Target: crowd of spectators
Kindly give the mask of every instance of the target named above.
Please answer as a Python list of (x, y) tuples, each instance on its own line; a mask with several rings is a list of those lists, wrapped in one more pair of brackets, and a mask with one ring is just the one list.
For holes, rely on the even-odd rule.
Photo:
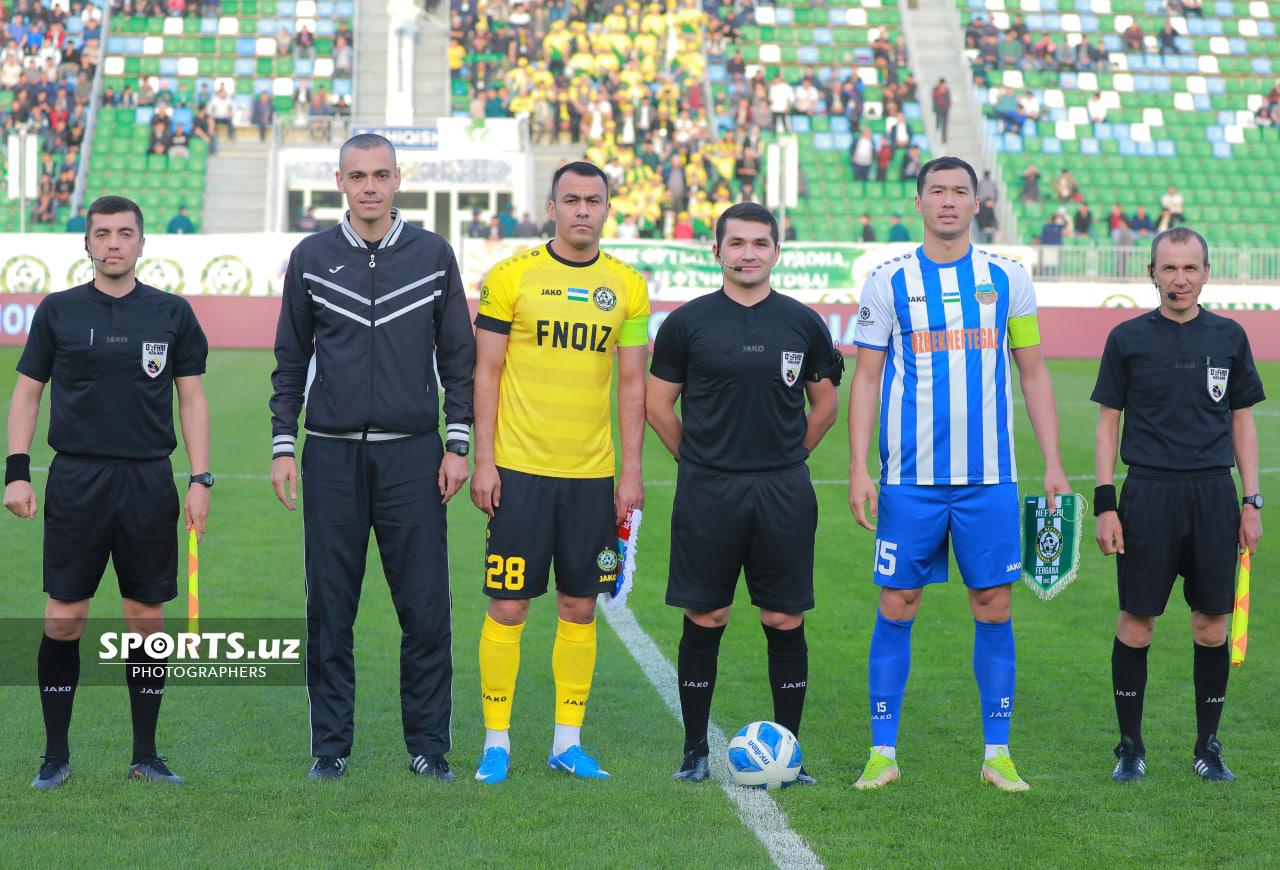
[(40, 0), (18, 0), (13, 5), (0, 0), (0, 20), (4, 27), (0, 49), (0, 142), (19, 130), (38, 137), (40, 158), (38, 186), (31, 217), (34, 223), (54, 223), (58, 208), (68, 206), (73, 194), (92, 92), (92, 81), (100, 55), (101, 13), (97, 7), (78, 1), (69, 4), (46, 5)]
[[(1081, 72), (1086, 71), (1105, 72), (1111, 69), (1109, 54), (1105, 47), (1088, 34), (1080, 35), (1078, 41), (1068, 39), (1067, 34), (1054, 35), (1049, 33), (1032, 34), (1020, 14), (1014, 14), (1003, 31), (990, 18), (978, 13), (965, 29), (965, 46), (970, 50), (975, 81), (981, 85), (993, 84), (991, 73), (1006, 70), (1036, 71), (1040, 70)], [(1160, 56), (1179, 53), (1176, 30), (1171, 17), (1191, 11), (1184, 0), (1169, 0), (1166, 9), (1169, 16), (1151, 40), (1136, 19), (1120, 34), (1123, 49), (1127, 52), (1146, 53), (1153, 48)]]
[[(741, 27), (753, 18), (753, 4), (739, 0), (722, 3), (676, 0), (664, 4), (639, 0), (453, 0), (449, 65), (454, 80), (464, 82), (471, 117), (525, 117), (534, 143), (581, 144), (587, 158), (602, 166), (611, 181), (617, 221), (606, 228), (607, 234), (628, 237), (707, 238), (719, 214), (735, 201), (760, 201), (763, 155), (762, 131), (788, 132), (796, 116), (845, 116), (855, 132), (870, 121), (884, 121), (886, 132), (873, 135), (874, 150), (865, 176), (914, 178), (921, 161), (901, 105), (918, 99), (916, 81), (906, 70), (905, 41), (880, 28), (871, 34), (871, 51), (883, 85), (878, 101), (867, 101), (865, 84), (852, 69), (842, 78), (825, 80), (809, 69), (788, 80), (776, 69), (770, 77), (759, 67), (750, 77), (741, 51), (731, 49)], [(725, 65), (725, 87), (712, 105), (705, 72), (709, 64)], [(719, 131), (715, 118), (728, 118), (727, 130)], [(800, 194), (808, 186), (801, 171)]]
[[(265, 140), (275, 118), (276, 109), (270, 94), (263, 101), (261, 92), (244, 108), (237, 103), (235, 94), (220, 86), (214, 93), (206, 82), (194, 96), (164, 85), (166, 80), (150, 75), (118, 90), (109, 87), (104, 94), (103, 105), (131, 107), (162, 106), (180, 115), (205, 109), (207, 113), (198, 127), (188, 126), (187, 133), (209, 143), (211, 152), (216, 150), (216, 135), (220, 129), (228, 139), (234, 139), (238, 123), (258, 128), (260, 140)], [(296, 125), (308, 127), (312, 140), (328, 142), (334, 119), (349, 117), (352, 109), (346, 96), (334, 97), (323, 84), (316, 85), (310, 76), (295, 75), (293, 101)], [(217, 16), (220, 12), (221, 0), (113, 0), (113, 14), (146, 17), (187, 16)], [(308, 23), (301, 21), (294, 32), (282, 27), (275, 36), (278, 56), (310, 61), (316, 58), (316, 34)], [(331, 56), (335, 75), (343, 77), (352, 75), (354, 35), (349, 21), (339, 21), (334, 29)], [(176, 129), (171, 123), (168, 134), (176, 134)]]
[[(1142, 244), (1152, 236), (1171, 227), (1185, 223), (1185, 198), (1175, 185), (1170, 185), (1160, 198), (1158, 211), (1153, 219), (1146, 205), (1138, 205), (1128, 214), (1120, 203), (1114, 202), (1105, 216), (1100, 217), (1094, 214), (1073, 174), (1065, 167), (1050, 185), (1050, 203), (1056, 201), (1058, 205), (1045, 221), (1034, 241), (1044, 245), (1059, 245), (1070, 238), (1109, 240), (1114, 246), (1125, 247)], [(1044, 203), (1040, 187), (1041, 173), (1033, 164), (1022, 172), (1019, 198), (1022, 203)]]

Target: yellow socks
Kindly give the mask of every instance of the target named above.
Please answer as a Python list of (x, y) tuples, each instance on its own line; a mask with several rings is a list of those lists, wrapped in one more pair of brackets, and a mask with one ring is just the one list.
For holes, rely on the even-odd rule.
[[(520, 639), (525, 624), (510, 626), (501, 624), (486, 614), (479, 646), (479, 659), (483, 714), (486, 729), (493, 731), (507, 731), (510, 726), (511, 713), (520, 660)], [(592, 625), (591, 655), (594, 662), (594, 625)], [(589, 687), (590, 674), (586, 680)]]
[(580, 727), (583, 723), (595, 665), (597, 644), (596, 623), (580, 624), (568, 622), (561, 619), (558, 624), (552, 659), (553, 674), (556, 690), (555, 724)]

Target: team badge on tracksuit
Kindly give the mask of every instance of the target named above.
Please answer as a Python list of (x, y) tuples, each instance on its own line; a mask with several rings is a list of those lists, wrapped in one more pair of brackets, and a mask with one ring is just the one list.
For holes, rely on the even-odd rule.
[(164, 369), (167, 361), (168, 343), (160, 342), (143, 342), (141, 362), (144, 372), (151, 378), (156, 378)]

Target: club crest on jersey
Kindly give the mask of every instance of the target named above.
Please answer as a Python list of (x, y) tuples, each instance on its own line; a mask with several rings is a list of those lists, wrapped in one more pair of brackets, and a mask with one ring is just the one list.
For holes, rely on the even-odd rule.
[(1211, 399), (1215, 402), (1220, 402), (1226, 392), (1229, 375), (1229, 368), (1215, 368), (1211, 367), (1207, 369), (1207, 388)]
[(164, 370), (167, 360), (168, 343), (160, 342), (142, 342), (141, 362), (144, 372), (151, 378), (155, 378)]
[(616, 305), (617, 298), (615, 292), (608, 287), (601, 286), (596, 288), (592, 295), (592, 301), (599, 310), (607, 312), (613, 310)]
[(987, 305), (995, 304), (998, 298), (998, 293), (991, 282), (986, 283), (978, 284), (975, 289), (975, 298), (980, 304)]
[(606, 548), (601, 551), (597, 558), (597, 566), (600, 571), (607, 574), (616, 572), (618, 565), (618, 554), (612, 549)]
[(783, 379), (787, 386), (793, 386), (799, 379), (804, 357), (804, 353), (783, 351), (781, 355), (781, 372)]

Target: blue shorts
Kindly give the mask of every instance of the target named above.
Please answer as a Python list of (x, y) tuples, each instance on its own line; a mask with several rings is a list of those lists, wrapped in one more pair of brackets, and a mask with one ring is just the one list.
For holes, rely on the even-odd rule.
[(993, 587), (1015, 582), (1021, 574), (1020, 502), (1016, 483), (985, 485), (885, 485), (879, 491), (874, 580), (880, 586), (899, 589), (914, 589), (948, 580), (948, 537), (952, 540), (956, 558), (965, 586), (976, 589)]

